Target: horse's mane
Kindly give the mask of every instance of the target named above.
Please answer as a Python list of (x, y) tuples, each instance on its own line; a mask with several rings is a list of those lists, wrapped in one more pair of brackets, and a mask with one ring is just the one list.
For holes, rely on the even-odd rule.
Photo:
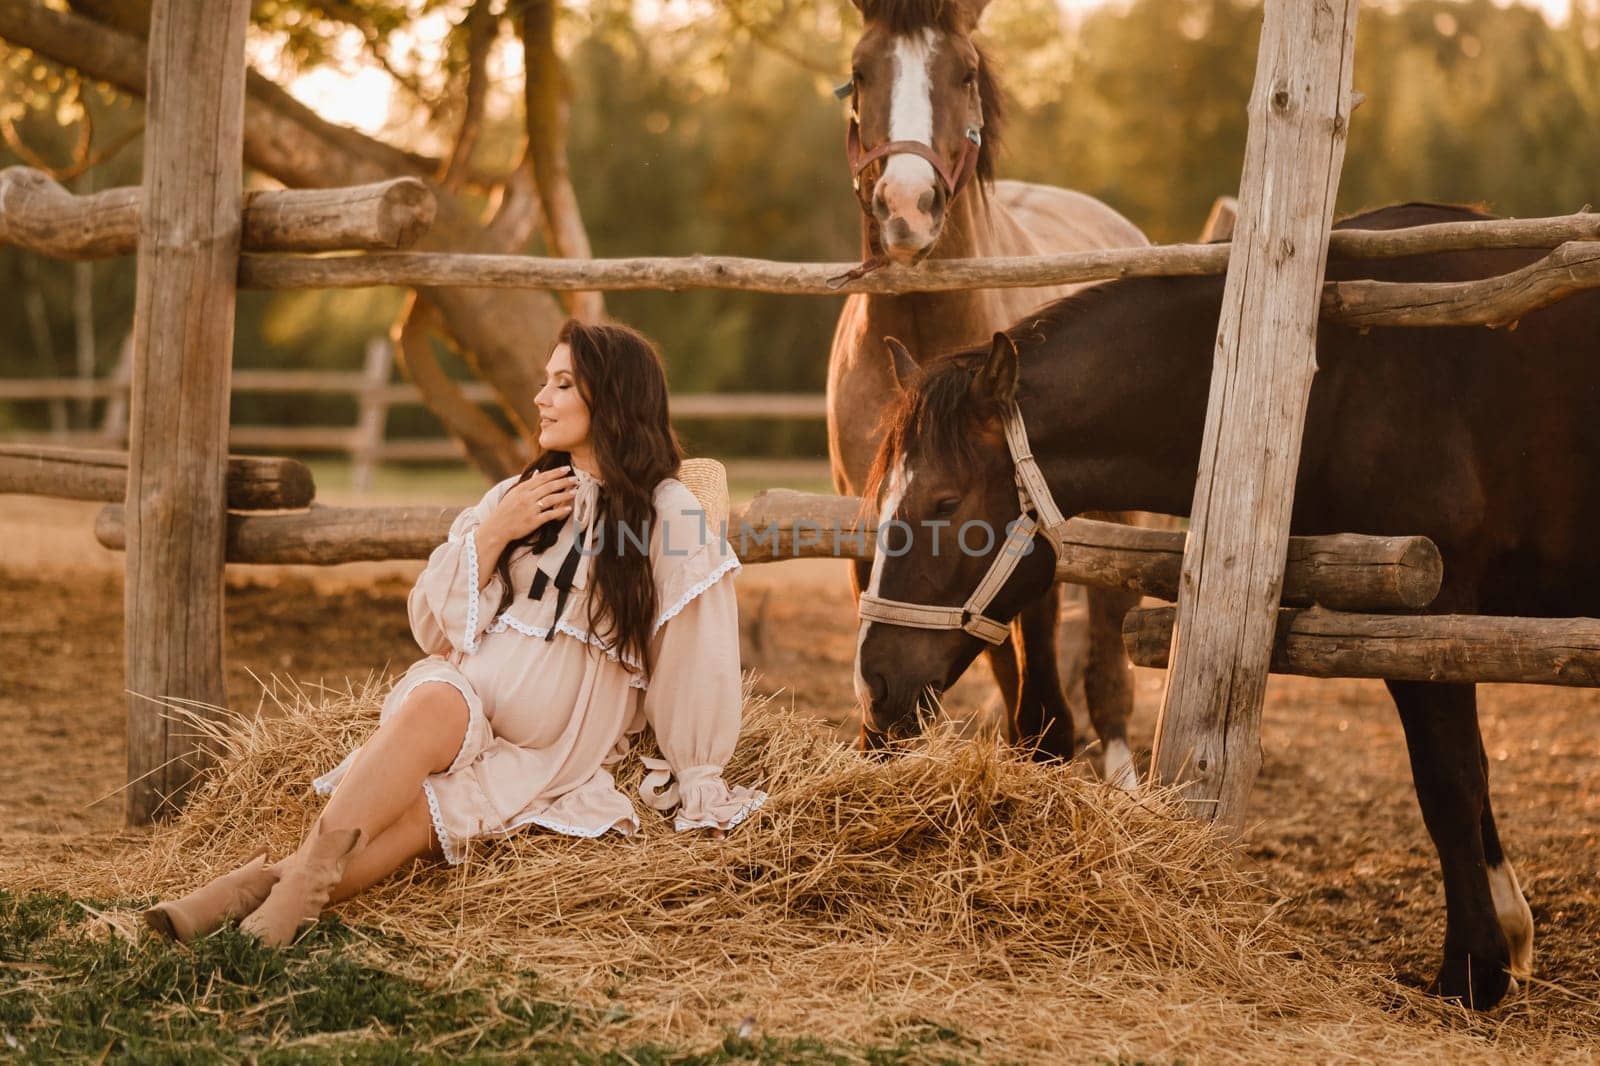
[[(964, 34), (967, 14), (961, 0), (865, 0), (860, 4), (864, 20), (882, 22), (892, 34), (903, 36), (931, 29), (943, 32)], [(1005, 91), (999, 81), (993, 61), (982, 46), (972, 41), (979, 54), (978, 83), (984, 123), (976, 173), (981, 182), (986, 185), (994, 181), (994, 161), (1001, 147), (1008, 109)]]
[(990, 410), (980, 409), (970, 393), (974, 374), (988, 353), (988, 345), (946, 353), (925, 363), (916, 381), (898, 394), (882, 414), (883, 436), (867, 478), (863, 501), (875, 500), (896, 459), (914, 445), (924, 454), (936, 455), (951, 463), (964, 480), (976, 467), (980, 458), (970, 424), (981, 418), (1003, 416), (1004, 412), (997, 404)]
[(912, 34), (929, 28), (948, 32), (960, 32), (971, 16), (962, 0), (862, 0), (859, 4), (864, 20), (883, 22), (891, 32), (897, 35)]

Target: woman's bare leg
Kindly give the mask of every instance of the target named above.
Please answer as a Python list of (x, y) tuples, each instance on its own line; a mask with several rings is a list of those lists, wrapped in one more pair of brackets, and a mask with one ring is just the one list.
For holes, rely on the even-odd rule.
[(403, 866), (420, 857), (443, 857), (432, 827), (430, 813), (425, 796), (419, 788), (411, 805), (382, 832), (358, 850), (345, 867), (342, 878), (330, 897), (331, 902), (341, 902), (367, 889)]
[[(469, 714), (465, 699), (456, 688), (446, 683), (427, 682), (414, 687), (398, 708), (366, 743), (318, 819), (325, 830), (360, 829), (365, 849), (422, 799), (422, 784), (427, 776), (448, 769), (459, 752), (465, 736)], [(359, 853), (350, 861), (352, 866), (360, 865)]]
[[(448, 768), (460, 751), (470, 719), (465, 697), (451, 685), (425, 682), (413, 688), (394, 712), (365, 744), (311, 830), (294, 853), (272, 867), (276, 880), (265, 900), (241, 921), (241, 931), (270, 946), (286, 946), (306, 923), (314, 920), (331, 899), (347, 898), (429, 848), (431, 841), (423, 783), (429, 775)], [(424, 815), (419, 829), (415, 812), (420, 801)]]

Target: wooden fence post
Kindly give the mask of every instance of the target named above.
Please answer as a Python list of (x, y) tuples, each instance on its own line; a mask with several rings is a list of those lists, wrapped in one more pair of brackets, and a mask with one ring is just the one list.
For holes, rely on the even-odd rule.
[(394, 360), (393, 346), (387, 337), (377, 336), (369, 339), (366, 348), (362, 390), (358, 397), (358, 416), (352, 442), (352, 487), (357, 494), (365, 494), (370, 490), (373, 474), (383, 446), (389, 403), (387, 396)]
[(1315, 367), (1315, 338), (1331, 223), (1352, 104), (1350, 86), (1358, 0), (1269, 0), (1265, 8), (1236, 224), (1220, 321), (1189, 539), (1186, 547), (1168, 683), (1157, 727), (1155, 771), (1161, 783), (1183, 782), (1191, 811), (1233, 832), (1242, 828), (1248, 796), (1260, 763), (1259, 724), (1278, 608), (1306, 404)]
[(131, 825), (173, 812), (207, 755), (195, 727), (173, 719), (169, 701), (199, 712), (199, 704), (222, 706), (227, 701), (223, 665), (223, 585), (229, 389), (241, 227), (244, 43), (250, 0), (156, 0), (151, 14), (146, 122), (134, 324), (125, 600), (129, 783), (125, 812)]

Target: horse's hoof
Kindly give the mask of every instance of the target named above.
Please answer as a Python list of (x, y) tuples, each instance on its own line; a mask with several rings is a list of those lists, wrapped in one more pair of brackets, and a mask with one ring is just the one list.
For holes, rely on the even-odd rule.
[(1494, 1008), (1515, 988), (1516, 983), (1507, 969), (1508, 959), (1468, 955), (1457, 957), (1447, 956), (1428, 991), (1444, 998), (1455, 1000), (1472, 1009), (1484, 1011)]

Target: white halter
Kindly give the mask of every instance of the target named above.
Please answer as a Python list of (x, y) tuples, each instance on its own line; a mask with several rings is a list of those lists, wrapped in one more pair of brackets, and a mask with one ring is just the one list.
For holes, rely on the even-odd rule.
[(1014, 571), (1026, 551), (1010, 547), (1012, 537), (1019, 537), (1019, 543), (1030, 544), (1034, 534), (1041, 528), (1059, 557), (1067, 522), (1056, 505), (1030, 448), (1020, 409), (1013, 402), (1005, 419), (1006, 444), (1015, 464), (1015, 477), (1022, 519), (1010, 527), (999, 553), (974, 591), (960, 608), (915, 604), (863, 593), (859, 601), (860, 619), (924, 629), (947, 630), (961, 629), (995, 646), (1003, 643), (1009, 634), (1009, 626), (987, 617), (984, 613)]

